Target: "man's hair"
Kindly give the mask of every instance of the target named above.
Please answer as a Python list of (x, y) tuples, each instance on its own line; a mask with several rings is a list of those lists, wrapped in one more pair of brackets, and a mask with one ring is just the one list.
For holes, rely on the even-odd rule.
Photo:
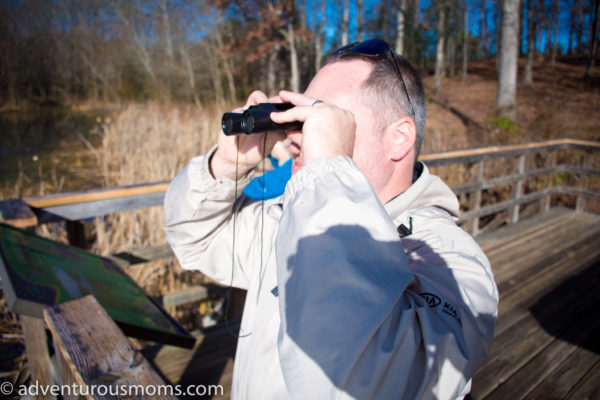
[[(398, 118), (402, 116), (412, 116), (410, 104), (401, 81), (391, 60), (384, 57), (376, 58), (353, 53), (346, 53), (342, 55), (331, 54), (326, 60), (326, 64), (344, 60), (361, 59), (371, 63), (374, 67), (369, 77), (363, 84), (366, 100), (376, 111), (381, 116), (379, 128), (383, 129)], [(417, 71), (405, 58), (392, 51), (391, 53), (395, 58), (401, 73), (414, 108), (414, 120), (416, 127), (416, 137), (414, 147), (416, 161), (418, 157), (424, 136), (426, 119), (426, 105), (423, 84)]]

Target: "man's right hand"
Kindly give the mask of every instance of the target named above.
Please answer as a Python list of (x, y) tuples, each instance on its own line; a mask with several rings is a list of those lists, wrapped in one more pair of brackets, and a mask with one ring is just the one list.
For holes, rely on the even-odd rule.
[[(244, 134), (227, 136), (221, 131), (218, 140), (218, 147), (210, 162), (210, 169), (213, 177), (225, 177), (231, 179), (240, 178), (254, 168), (262, 161), (263, 157), (269, 154), (276, 142), (285, 139), (285, 134), (281, 132), (275, 133), (254, 134), (248, 135)], [(232, 111), (239, 113), (251, 106), (266, 102), (282, 102), (278, 96), (270, 99), (261, 91), (254, 91), (250, 95), (244, 108), (238, 108)], [(236, 172), (236, 162), (238, 166), (237, 175)]]

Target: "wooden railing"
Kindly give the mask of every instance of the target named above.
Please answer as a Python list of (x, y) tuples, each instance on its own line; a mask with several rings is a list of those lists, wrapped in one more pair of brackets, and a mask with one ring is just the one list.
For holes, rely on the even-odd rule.
[[(471, 171), (472, 181), (452, 186), (458, 196), (469, 196), (468, 204), (459, 222), (476, 237), (480, 232), (480, 219), (494, 214), (509, 213), (504, 222), (513, 223), (519, 220), (520, 207), (526, 203), (539, 202), (539, 211), (549, 209), (552, 195), (566, 194), (577, 197), (576, 210), (585, 211), (586, 199), (600, 200), (600, 191), (589, 186), (591, 177), (598, 177), (600, 173), (598, 166), (600, 159), (596, 158), (596, 166), (593, 165), (594, 156), (599, 154), (600, 143), (568, 139), (563, 139), (535, 143), (477, 148), (421, 155), (420, 159), (433, 169), (454, 164), (461, 164)], [(77, 245), (84, 242), (81, 238), (85, 231), (84, 224), (91, 219), (113, 213), (162, 205), (168, 182), (154, 183), (23, 198), (19, 200), (13, 200), (12, 211), (8, 211), (6, 206), (0, 207), (0, 211), (8, 222), (12, 219), (16, 225), (27, 226), (59, 221), (66, 221), (70, 243)], [(130, 265), (167, 257), (173, 254), (166, 244), (113, 255), (113, 260), (123, 267)], [(513, 172), (485, 179), (487, 161), (501, 158), (515, 158)], [(483, 192), (501, 185), (511, 185), (510, 199), (490, 204), (483, 204), (482, 197)], [(207, 293), (204, 289), (192, 292), (175, 293), (163, 299), (163, 304), (172, 306), (196, 300)], [(568, 163), (557, 163), (557, 153), (562, 150), (569, 152), (583, 152), (584, 156), (581, 165), (572, 165)], [(580, 175), (577, 187), (555, 184), (553, 177), (562, 172)], [(544, 185), (540, 190), (524, 193), (524, 181), (538, 177), (545, 177)], [(528, 169), (527, 156), (546, 155), (545, 167)], [(24, 217), (20, 213), (31, 214)]]
[[(589, 176), (600, 176), (600, 169), (593, 167), (593, 157), (600, 149), (600, 143), (569, 139), (562, 139), (543, 142), (478, 148), (423, 155), (419, 158), (430, 167), (447, 166), (453, 164), (467, 164), (473, 172), (473, 181), (451, 187), (458, 196), (470, 194), (469, 204), (459, 222), (469, 229), (473, 236), (478, 236), (480, 218), (504, 212), (509, 214), (505, 222), (514, 223), (519, 220), (520, 205), (539, 201), (539, 210), (544, 211), (549, 208), (552, 195), (564, 194), (576, 196), (576, 211), (586, 211), (586, 199), (600, 200), (600, 192), (589, 188)], [(484, 179), (487, 160), (515, 158), (513, 172)], [(488, 190), (503, 185), (511, 185), (510, 199), (491, 204), (482, 205), (482, 192)], [(582, 165), (574, 165), (567, 163), (557, 163), (557, 153), (562, 150), (584, 152)], [(577, 187), (554, 183), (554, 175), (562, 172), (566, 172), (580, 176)], [(538, 156), (546, 152), (545, 166), (540, 168), (527, 169), (527, 156)], [(529, 179), (544, 177), (544, 185), (541, 189), (524, 193), (524, 182)], [(600, 165), (600, 158), (596, 162)]]

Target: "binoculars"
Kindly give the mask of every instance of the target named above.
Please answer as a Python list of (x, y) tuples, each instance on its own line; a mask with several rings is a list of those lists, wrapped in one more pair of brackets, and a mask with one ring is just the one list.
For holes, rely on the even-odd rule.
[(261, 103), (250, 107), (242, 113), (224, 113), (222, 119), (222, 129), (225, 135), (252, 134), (257, 134), (272, 131), (301, 130), (303, 123), (299, 121), (279, 124), (274, 122), (270, 119), (271, 112), (278, 112), (285, 111), (294, 107), (292, 103)]

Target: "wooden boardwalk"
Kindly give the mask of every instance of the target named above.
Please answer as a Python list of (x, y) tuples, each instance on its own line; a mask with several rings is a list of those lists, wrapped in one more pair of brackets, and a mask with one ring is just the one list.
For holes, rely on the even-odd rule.
[[(499, 313), (492, 350), (485, 365), (474, 375), (471, 399), (567, 399), (600, 398), (600, 271), (600, 216), (555, 207), (549, 211), (478, 237), (491, 262), (500, 293)], [(219, 398), (228, 398), (236, 339), (222, 327), (204, 333), (194, 350), (184, 350), (167, 346), (156, 348), (152, 354), (146, 354), (167, 380), (184, 385), (196, 384), (221, 384), (225, 386), (225, 396)]]
[(491, 262), (500, 294), (499, 312), (492, 349), (485, 364), (473, 378), (472, 399), (600, 399), (600, 216), (556, 208), (513, 225), (509, 225), (478, 238)]

